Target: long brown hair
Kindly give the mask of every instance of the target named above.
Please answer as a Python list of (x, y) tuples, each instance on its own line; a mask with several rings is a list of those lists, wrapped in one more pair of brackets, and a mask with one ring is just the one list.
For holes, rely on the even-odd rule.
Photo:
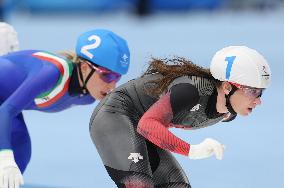
[(155, 96), (158, 96), (164, 92), (172, 81), (177, 78), (183, 76), (196, 76), (211, 79), (209, 80), (214, 80), (217, 86), (221, 83), (215, 79), (214, 78), (211, 74), (209, 69), (204, 68), (197, 65), (192, 62), (191, 61), (181, 57), (176, 57), (172, 58), (166, 58), (162, 59), (156, 58), (152, 58), (149, 63), (150, 64), (148, 68), (142, 76), (142, 77), (147, 75), (154, 74), (158, 74), (162, 75), (162, 77), (153, 81), (149, 82), (153, 84), (150, 88), (147, 88), (146, 92)]

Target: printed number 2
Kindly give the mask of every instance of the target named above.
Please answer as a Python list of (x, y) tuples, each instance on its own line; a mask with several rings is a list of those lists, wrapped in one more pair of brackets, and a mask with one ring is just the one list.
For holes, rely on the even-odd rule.
[(82, 53), (88, 57), (88, 58), (92, 59), (94, 55), (87, 50), (89, 50), (94, 49), (98, 47), (99, 47), (99, 46), (101, 42), (101, 38), (99, 36), (95, 35), (91, 35), (88, 39), (90, 41), (95, 40), (94, 43), (89, 44), (82, 47), (81, 49), (81, 53)]
[(226, 57), (225, 60), (226, 61), (228, 62), (226, 69), (226, 79), (229, 79), (230, 77), (232, 66), (236, 57), (237, 56), (228, 56), (230, 57)]

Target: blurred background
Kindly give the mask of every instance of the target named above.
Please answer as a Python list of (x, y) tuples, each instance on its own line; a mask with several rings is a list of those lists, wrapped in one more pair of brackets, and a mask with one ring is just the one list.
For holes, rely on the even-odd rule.
[[(175, 134), (192, 144), (196, 144), (208, 137), (215, 138), (226, 145), (225, 156), (221, 162), (213, 158), (202, 160), (194, 161), (182, 156), (176, 156), (189, 178), (193, 188), (252, 188), (283, 187), (284, 162), (283, 139), (284, 128), (282, 122), (284, 114), (282, 110), (284, 103), (282, 98), (284, 66), (282, 61), (284, 57), (284, 0), (127, 0), (0, 0), (0, 16), (1, 20), (13, 25), (18, 33), (21, 49), (41, 49), (55, 52), (66, 49), (73, 50), (78, 35), (87, 30), (95, 28), (104, 28), (112, 30), (127, 39), (131, 52), (131, 64), (129, 73), (120, 80), (119, 85), (142, 74), (147, 67), (148, 60), (152, 57), (167, 57), (175, 55), (186, 57), (201, 66), (209, 67), (210, 61), (216, 51), (226, 46), (233, 45), (245, 45), (257, 50), (265, 56), (271, 66), (272, 72), (272, 85), (264, 94), (262, 98), (262, 105), (258, 108), (248, 117), (238, 117), (235, 121), (228, 123), (220, 123), (211, 127), (194, 131), (188, 131), (173, 129)], [(92, 188), (96, 187), (109, 188), (115, 187), (105, 170), (89, 135), (89, 118), (97, 103), (93, 105), (75, 107), (63, 112), (52, 114), (29, 111), (24, 112), (25, 120), (31, 134), (33, 150), (32, 159), (24, 175), (26, 184), (25, 188)]]

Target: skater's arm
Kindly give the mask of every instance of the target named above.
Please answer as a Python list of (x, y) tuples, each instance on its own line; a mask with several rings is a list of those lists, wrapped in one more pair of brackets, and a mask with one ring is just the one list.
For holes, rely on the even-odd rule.
[(196, 105), (199, 99), (199, 95), (196, 88), (190, 84), (178, 84), (172, 88), (170, 92), (163, 96), (154, 104), (151, 107), (142, 117), (139, 122), (138, 127), (138, 132), (147, 139), (156, 145), (164, 149), (183, 155), (188, 156), (190, 145), (170, 132), (168, 129), (173, 118), (173, 116), (177, 114), (186, 108), (191, 108)]
[(38, 68), (32, 71), (28, 74), (24, 80), (16, 90), (1, 104), (0, 109), (0, 149), (11, 149), (11, 142), (10, 144), (11, 136), (12, 121), (14, 117), (15, 117), (33, 101), (37, 96), (51, 88), (55, 85), (58, 78), (60, 74), (59, 72), (53, 65), (49, 64)]

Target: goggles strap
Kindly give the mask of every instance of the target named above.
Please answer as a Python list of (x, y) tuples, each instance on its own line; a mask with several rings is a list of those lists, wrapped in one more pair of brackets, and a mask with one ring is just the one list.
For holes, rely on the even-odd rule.
[(79, 68), (78, 66), (79, 71), (79, 75), (80, 79), (83, 83), (83, 86), (81, 86), (82, 93), (84, 94), (88, 94), (89, 92), (87, 88), (86, 87), (87, 83), (93, 74), (94, 74), (95, 70), (93, 69), (91, 69), (91, 71), (88, 75), (85, 81), (83, 78), (83, 75), (81, 69), (81, 63), (79, 63)]
[[(91, 69), (91, 71), (88, 75), (85, 81), (84, 82), (83, 87), (87, 90), (86, 86), (87, 84), (87, 83), (93, 74), (94, 74), (95, 70), (93, 69)], [(88, 92), (89, 92), (89, 91), (88, 90)]]
[(78, 68), (78, 64), (74, 63), (73, 66), (74, 67), (72, 72), (71, 79), (69, 86), (68, 91), (71, 96), (74, 96), (83, 94), (79, 81), (79, 77), (78, 73), (79, 69)]
[(236, 86), (232, 85), (232, 89), (229, 93), (228, 95), (225, 95), (226, 101), (226, 106), (228, 110), (232, 115), (236, 115), (237, 114), (233, 108), (230, 101), (230, 97), (236, 92), (238, 88)]

